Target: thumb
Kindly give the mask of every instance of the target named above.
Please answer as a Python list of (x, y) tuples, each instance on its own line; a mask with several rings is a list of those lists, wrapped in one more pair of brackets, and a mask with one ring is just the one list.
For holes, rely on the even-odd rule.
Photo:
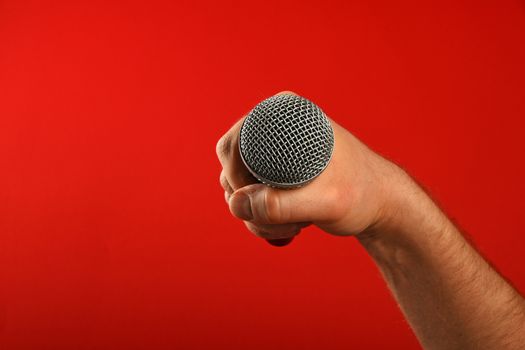
[(229, 203), (230, 210), (234, 216), (246, 221), (250, 221), (259, 224), (283, 224), (301, 222), (308, 222), (321, 220), (326, 211), (327, 205), (327, 196), (310, 191), (311, 187), (305, 187), (289, 190), (278, 189), (269, 187), (263, 184), (253, 184), (241, 188), (234, 192), (230, 198)]

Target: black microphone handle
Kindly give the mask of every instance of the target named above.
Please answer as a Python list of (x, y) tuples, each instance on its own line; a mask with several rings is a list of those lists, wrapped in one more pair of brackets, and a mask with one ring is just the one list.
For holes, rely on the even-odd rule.
[(294, 237), (290, 237), (292, 238), (276, 239), (268, 239), (267, 241), (270, 245), (274, 246), (279, 247), (285, 246), (289, 244), (293, 241)]

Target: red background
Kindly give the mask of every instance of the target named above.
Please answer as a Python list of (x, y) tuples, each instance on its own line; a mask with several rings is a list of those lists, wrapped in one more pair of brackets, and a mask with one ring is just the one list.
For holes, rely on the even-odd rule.
[(517, 1), (421, 2), (277, 1), (251, 2), (137, 1), (33, 2), (0, 0), (0, 348), (4, 349), (269, 349), (417, 349), (418, 345), (370, 258), (354, 239), (333, 237), (309, 228), (288, 248), (274, 248), (250, 234), (229, 215), (218, 180), (220, 167), (214, 151), (217, 138), (258, 101), (286, 88), (316, 101), (332, 117), (378, 151), (398, 161), (423, 183), (472, 237), (482, 251), (521, 291), (525, 291), (524, 236), (525, 66), (525, 3)]

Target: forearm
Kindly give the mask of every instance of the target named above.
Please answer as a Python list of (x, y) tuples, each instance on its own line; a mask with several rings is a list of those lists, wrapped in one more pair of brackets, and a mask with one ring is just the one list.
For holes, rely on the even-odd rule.
[(377, 264), (406, 317), (425, 349), (521, 349), (525, 347), (525, 301), (468, 243), (457, 229), (427, 195), (402, 171), (396, 170), (394, 191), (389, 194), (389, 201), (383, 220), (357, 237)]

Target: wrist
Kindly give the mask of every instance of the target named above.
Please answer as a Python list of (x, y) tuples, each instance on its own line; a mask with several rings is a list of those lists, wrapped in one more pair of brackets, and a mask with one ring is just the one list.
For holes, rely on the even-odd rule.
[(386, 182), (382, 185), (384, 194), (382, 203), (377, 220), (363, 232), (356, 237), (367, 249), (376, 243), (382, 246), (397, 245), (402, 245), (406, 246), (408, 242), (413, 242), (427, 240), (431, 241), (446, 233), (453, 226), (446, 216), (424, 190), (402, 169), (389, 162), (391, 167), (388, 177), (385, 177)]

